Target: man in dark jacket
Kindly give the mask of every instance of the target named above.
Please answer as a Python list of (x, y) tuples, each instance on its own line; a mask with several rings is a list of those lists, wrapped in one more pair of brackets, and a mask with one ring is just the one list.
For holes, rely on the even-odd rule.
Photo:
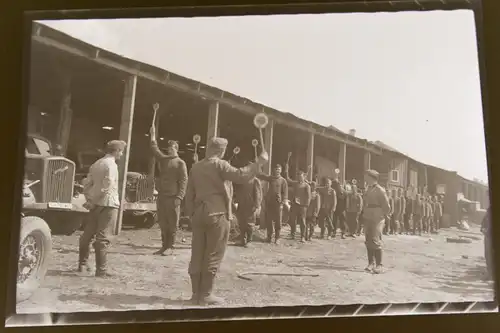
[(310, 204), (307, 211), (306, 222), (307, 223), (305, 240), (310, 242), (314, 233), (315, 228), (317, 220), (321, 206), (321, 198), (317, 190), (317, 183), (314, 181), (310, 182), (311, 192), (311, 199)]
[(176, 233), (178, 226), (180, 214), (180, 207), (186, 191), (188, 177), (186, 163), (177, 154), (179, 147), (176, 141), (169, 140), (167, 144), (167, 154), (164, 154), (159, 148), (156, 139), (155, 127), (151, 127), (150, 132), (151, 144), (151, 148), (160, 168), (159, 184), (157, 184), (158, 196), (157, 203), (158, 221), (161, 231), (162, 246), (155, 254), (160, 255), (164, 255), (165, 251), (170, 251), (174, 248)]
[(332, 180), (326, 177), (324, 186), (318, 187), (318, 191), (320, 195), (321, 199), (321, 207), (318, 219), (319, 219), (319, 223), (321, 232), (321, 238), (324, 238), (325, 234), (325, 228), (328, 233), (327, 235), (327, 239), (330, 239), (334, 232), (333, 227), (334, 229), (333, 221), (334, 217), (334, 213), (336, 209), (337, 201), (336, 193), (332, 186)]
[(406, 194), (405, 203), (405, 209), (403, 219), (403, 232), (406, 234), (410, 234), (412, 229), (412, 227), (410, 223), (413, 217), (412, 218), (413, 213), (414, 201), (409, 195), (409, 193)]
[(306, 220), (307, 210), (310, 204), (311, 198), (311, 189), (309, 185), (306, 180), (306, 172), (299, 170), (297, 174), (298, 180), (296, 181), (292, 180), (289, 176), (288, 169), (288, 163), (285, 167), (285, 178), (289, 184), (293, 187), (294, 198), (293, 198), (289, 221), (291, 229), (290, 239), (295, 239), (296, 228), (297, 220), (299, 224), (301, 236), (300, 242), (305, 242), (305, 236)]
[(255, 225), (257, 214), (261, 209), (262, 197), (262, 188), (259, 179), (254, 178), (249, 181), (242, 184), (235, 185), (235, 199), (238, 204), (236, 212), (236, 216), (238, 221), (240, 233), (240, 245), (246, 247), (252, 239), (253, 231), (252, 225)]
[(341, 186), (338, 180), (333, 181), (333, 187), (336, 193), (337, 203), (334, 214), (333, 229), (332, 237), (336, 236), (337, 229), (340, 228), (341, 230), (341, 238), (345, 240), (345, 234), (348, 229), (346, 218), (346, 194), (344, 190)]
[(347, 195), (346, 216), (347, 223), (349, 228), (348, 236), (355, 237), (358, 229), (359, 219), (363, 206), (363, 201), (362, 197), (359, 193), (356, 185), (352, 184), (352, 192)]
[(269, 185), (265, 200), (265, 218), (267, 226), (267, 241), (269, 244), (272, 240), (273, 232), (274, 230), (275, 243), (279, 243), (283, 212), (283, 206), (288, 199), (288, 185), (286, 180), (281, 176), (282, 168), (280, 164), (278, 164), (274, 167), (272, 175), (268, 175), (261, 173), (257, 176), (260, 180), (267, 181)]

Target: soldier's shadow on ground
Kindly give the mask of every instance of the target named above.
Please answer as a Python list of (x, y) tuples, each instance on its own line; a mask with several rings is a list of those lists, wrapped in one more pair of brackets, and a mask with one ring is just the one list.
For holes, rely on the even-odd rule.
[(434, 281), (439, 285), (436, 289), (450, 293), (466, 296), (478, 297), (485, 296), (485, 294), (491, 293), (491, 297), (493, 297), (493, 282), (485, 278), (485, 267), (478, 266), (467, 270), (461, 274), (448, 274), (442, 277), (434, 278)]
[(150, 306), (156, 304), (160, 304), (166, 307), (189, 307), (188, 299), (183, 300), (179, 299), (170, 299), (157, 296), (141, 296), (130, 294), (114, 293), (110, 295), (91, 294), (85, 295), (61, 295), (57, 298), (62, 302), (79, 302), (101, 307), (107, 308), (111, 310), (132, 310), (139, 305), (145, 305)]

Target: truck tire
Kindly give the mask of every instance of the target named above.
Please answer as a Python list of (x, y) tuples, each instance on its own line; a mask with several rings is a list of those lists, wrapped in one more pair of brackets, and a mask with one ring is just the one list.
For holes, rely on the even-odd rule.
[(150, 229), (154, 227), (156, 225), (157, 221), (157, 214), (155, 213), (148, 213), (143, 216), (143, 220), (141, 226), (144, 229)]
[(39, 217), (31, 216), (21, 218), (20, 239), (19, 244), (18, 269), (16, 289), (16, 303), (27, 300), (39, 287), (46, 275), (52, 248), (52, 241), (50, 228), (44, 220)]

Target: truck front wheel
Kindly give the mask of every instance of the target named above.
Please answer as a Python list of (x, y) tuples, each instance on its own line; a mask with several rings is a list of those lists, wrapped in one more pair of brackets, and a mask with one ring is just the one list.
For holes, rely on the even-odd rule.
[(48, 267), (50, 254), (52, 247), (52, 241), (50, 228), (44, 220), (38, 217), (32, 216), (22, 218), (21, 222), (18, 264), (17, 287), (16, 285), (17, 299), (17, 303), (21, 302), (27, 299), (38, 289), (46, 274)]

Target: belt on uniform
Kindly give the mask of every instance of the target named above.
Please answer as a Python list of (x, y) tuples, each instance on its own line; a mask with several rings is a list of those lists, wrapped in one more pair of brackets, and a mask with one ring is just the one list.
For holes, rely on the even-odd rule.
[(367, 208), (381, 208), (381, 206), (376, 204), (369, 204), (368, 203)]

